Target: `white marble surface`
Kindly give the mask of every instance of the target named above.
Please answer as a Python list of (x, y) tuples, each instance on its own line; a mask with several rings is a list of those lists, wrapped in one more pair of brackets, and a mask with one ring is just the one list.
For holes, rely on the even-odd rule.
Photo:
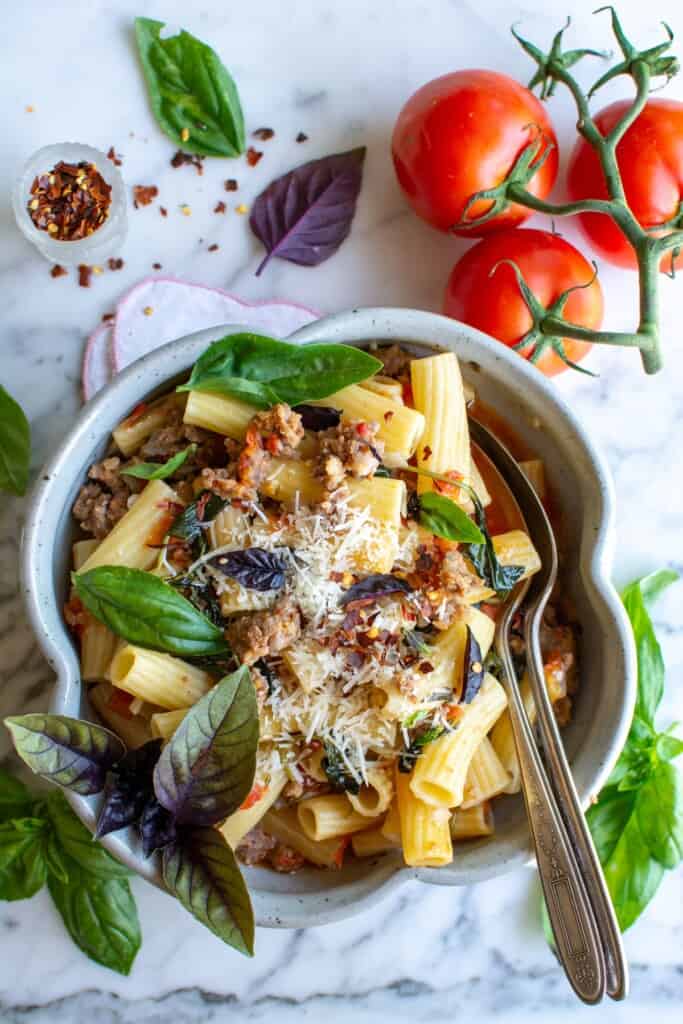
[[(520, 18), (531, 37), (546, 43), (568, 12), (573, 14), (577, 40), (603, 46), (608, 39), (606, 16), (590, 17), (590, 3), (555, 0), (518, 2), (439, 0), (359, 0), (244, 4), (71, 0), (28, 0), (4, 6), (0, 98), (4, 150), (0, 170), (1, 380), (27, 407), (35, 432), (35, 469), (64, 434), (79, 403), (79, 366), (84, 336), (121, 293), (160, 261), (165, 270), (189, 280), (222, 286), (248, 299), (283, 297), (330, 312), (361, 304), (392, 304), (438, 310), (445, 278), (464, 243), (432, 232), (409, 214), (394, 182), (387, 148), (393, 121), (402, 102), (423, 81), (457, 67), (488, 66), (527, 79), (530, 65), (507, 33), (509, 23)], [(528, 871), (467, 891), (412, 886), (372, 911), (346, 922), (298, 933), (260, 931), (255, 961), (247, 962), (220, 945), (166, 896), (136, 881), (145, 942), (130, 979), (123, 979), (88, 962), (69, 942), (45, 894), (25, 903), (0, 905), (0, 1019), (9, 1022), (113, 1022), (307, 1020), (323, 1013), (336, 1022), (476, 1018), (482, 1021), (576, 1020), (591, 1012), (576, 1005), (538, 933), (536, 882)], [(618, 583), (663, 564), (681, 564), (681, 456), (683, 357), (679, 346), (681, 283), (662, 282), (667, 366), (659, 378), (645, 379), (633, 353), (601, 350), (590, 362), (600, 379), (566, 378), (557, 385), (575, 404), (610, 458), (619, 500)], [(74, 138), (123, 153), (126, 183), (156, 184), (170, 216), (162, 220), (156, 205), (131, 213), (125, 270), (96, 277), (89, 292), (78, 288), (72, 276), (57, 281), (13, 225), (9, 198), (11, 183), (25, 157), (41, 144)], [(250, 129), (270, 124), (277, 132), (255, 170), (240, 161), (207, 161), (201, 179), (192, 168), (170, 169), (173, 147), (154, 127), (132, 49), (131, 18), (138, 13), (180, 23), (217, 47), (239, 83)], [(361, 144), (369, 146), (365, 181), (352, 236), (335, 257), (315, 271), (274, 261), (259, 280), (252, 275), (260, 255), (243, 218), (232, 212), (233, 202), (248, 202), (270, 178), (304, 159)], [(654, 1012), (661, 1024), (680, 1020), (683, 1001), (683, 874), (667, 878), (651, 907), (626, 940), (634, 972), (630, 1002), (597, 1010), (600, 1021), (639, 1022)], [(22, 503), (4, 500), (0, 506), (0, 714), (45, 706), (51, 677), (33, 643), (17, 596), (16, 555)], [(663, 599), (657, 613), (671, 680), (663, 716), (683, 718), (681, 690), (683, 585)], [(658, 38), (657, 19), (666, 18), (683, 39), (683, 17), (678, 0), (658, 0), (650, 6), (622, 0), (628, 27), (648, 44)], [(601, 268), (610, 325), (627, 325), (633, 318), (635, 278)], [(561, 94), (551, 108), (566, 154), (572, 137), (572, 111)], [(221, 180), (235, 176), (241, 184), (237, 195), (222, 193)], [(222, 197), (231, 211), (223, 218), (210, 212)], [(683, 98), (683, 80), (671, 85), (669, 94)], [(299, 146), (292, 141), (300, 130), (311, 138)], [(180, 203), (191, 204), (191, 218), (180, 215)]]

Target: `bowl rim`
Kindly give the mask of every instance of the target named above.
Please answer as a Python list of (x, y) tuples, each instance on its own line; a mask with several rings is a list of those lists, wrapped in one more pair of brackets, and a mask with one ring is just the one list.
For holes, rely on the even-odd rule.
[[(435, 347), (441, 343), (428, 337), (438, 334), (444, 347), (454, 349), (458, 340), (501, 362), (515, 383), (515, 391), (528, 386), (562, 419), (582, 446), (603, 498), (601, 522), (585, 554), (583, 533), (581, 561), (593, 590), (601, 599), (613, 625), (622, 663), (623, 685), (620, 713), (616, 714), (606, 759), (596, 764), (589, 785), (581, 795), (585, 806), (604, 784), (625, 741), (636, 700), (636, 668), (635, 647), (626, 613), (610, 578), (615, 538), (613, 485), (606, 461), (563, 398), (545, 377), (515, 353), (475, 329), (439, 314), (393, 307), (365, 307), (321, 318), (291, 334), (288, 339), (301, 344), (312, 340), (362, 342), (375, 339), (379, 342), (416, 341)], [(124, 410), (188, 368), (205, 345), (231, 331), (251, 329), (239, 324), (226, 324), (187, 335), (162, 346), (126, 368), (85, 405), (70, 431), (40, 473), (31, 495), (22, 539), (21, 584), (28, 615), (37, 641), (56, 676), (50, 707), (52, 711), (63, 711), (72, 678), (74, 649), (67, 651), (47, 621), (57, 602), (46, 602), (40, 584), (43, 534), (41, 527), (56, 480), (76, 480), (83, 472), (79, 461), (76, 474), (71, 467), (73, 453), (101, 416), (118, 399)], [(529, 863), (531, 850), (528, 842), (501, 861), (496, 861), (495, 852), (474, 876), (453, 877), (436, 868), (407, 868), (388, 858), (376, 868), (373, 883), (361, 887), (362, 893), (346, 894), (343, 885), (336, 899), (315, 898), (317, 904), (311, 912), (300, 897), (280, 907), (270, 893), (252, 892), (257, 924), (272, 927), (299, 927), (339, 920), (370, 907), (396, 888), (413, 879), (436, 884), (459, 885), (484, 880)], [(113, 834), (102, 839), (103, 846), (135, 872), (160, 887), (165, 888), (153, 860), (143, 862), (123, 837)], [(66, 798), (85, 825), (93, 831), (95, 819), (92, 801), (66, 790)]]

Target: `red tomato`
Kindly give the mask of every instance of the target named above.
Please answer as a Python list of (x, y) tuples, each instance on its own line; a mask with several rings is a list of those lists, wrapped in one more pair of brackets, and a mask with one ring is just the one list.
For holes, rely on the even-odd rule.
[[(461, 220), (467, 200), (476, 192), (496, 186), (503, 181), (526, 145), (540, 133), (546, 142), (554, 147), (527, 187), (535, 196), (546, 198), (557, 176), (558, 161), (557, 140), (545, 109), (531, 92), (506, 75), (484, 70), (463, 70), (440, 77), (426, 84), (411, 97), (400, 112), (393, 133), (392, 154), (399, 182), (418, 215), (441, 230), (448, 231)], [(513, 205), (477, 229), (459, 229), (457, 233), (477, 236), (520, 223), (531, 214), (525, 208)], [(471, 208), (467, 217), (481, 216), (491, 205), (483, 200)]]
[[(617, 159), (628, 204), (642, 226), (651, 227), (667, 222), (677, 214), (683, 191), (683, 103), (664, 99), (651, 99), (617, 146)], [(604, 258), (619, 267), (636, 268), (635, 253), (619, 227), (607, 215), (590, 213), (579, 215), (583, 231), (593, 247)], [(568, 171), (568, 188), (572, 199), (607, 198), (603, 173), (595, 152), (582, 137), (577, 143), (572, 154)], [(631, 104), (629, 99), (612, 104), (596, 115), (595, 122), (601, 133), (606, 135)], [(668, 253), (662, 261), (662, 270), (671, 270), (671, 257)]]
[[(513, 268), (506, 264), (491, 272), (500, 260), (509, 259), (516, 263), (532, 292), (546, 309), (569, 287), (587, 284), (594, 276), (593, 268), (577, 249), (557, 235), (533, 229), (509, 229), (480, 241), (465, 254), (452, 270), (445, 295), (444, 313), (473, 326), (510, 346), (519, 342), (532, 327), (532, 317), (522, 296)], [(602, 290), (596, 279), (587, 287), (573, 292), (568, 298), (564, 311), (565, 320), (596, 330), (602, 322), (603, 310)], [(549, 377), (566, 370), (566, 365), (554, 351), (548, 348), (535, 365)], [(584, 358), (591, 346), (585, 342), (565, 339), (564, 346), (567, 357), (575, 363)], [(532, 352), (527, 350), (519, 353), (528, 359)]]

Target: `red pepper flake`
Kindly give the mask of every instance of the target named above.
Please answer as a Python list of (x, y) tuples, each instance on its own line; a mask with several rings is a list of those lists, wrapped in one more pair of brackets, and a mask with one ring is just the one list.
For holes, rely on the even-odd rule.
[(257, 139), (261, 141), (267, 141), (271, 139), (275, 134), (274, 129), (267, 127), (263, 127), (257, 129), (252, 132), (252, 136)]
[(184, 165), (190, 165), (195, 167), (199, 175), (203, 175), (203, 158), (197, 155), (178, 150), (171, 159), (170, 163), (173, 168), (178, 168)]
[(90, 287), (91, 278), (93, 271), (91, 266), (82, 264), (78, 266), (78, 272), (79, 276), (78, 280), (79, 286), (86, 288)]
[(114, 313), (109, 312), (102, 315), (102, 319), (101, 317), (102, 322), (107, 323), (113, 321), (115, 317)]
[(140, 206), (148, 206), (158, 194), (158, 188), (152, 185), (150, 186), (137, 185), (133, 187), (134, 206), (137, 210)]
[(216, 205), (213, 212), (217, 214), (224, 214), (227, 208), (225, 202), (219, 201)]
[(252, 167), (256, 166), (262, 157), (264, 152), (256, 150), (254, 147), (249, 147), (246, 154), (246, 158), (248, 165)]
[(434, 671), (434, 667), (431, 663), (427, 661), (422, 661), (418, 667), (419, 671), (423, 674), (428, 674)]
[(161, 206), (159, 208), (160, 215), (163, 217), (167, 217), (168, 213), (167, 209), (165, 207)]
[(237, 191), (238, 187), (238, 183), (236, 179), (232, 178), (233, 179), (226, 179), (224, 183), (224, 187), (226, 192), (230, 192)]
[(208, 251), (210, 252), (214, 252), (218, 250), (219, 249), (219, 245), (215, 243), (208, 247)]
[(69, 274), (66, 268), (58, 264), (57, 264), (52, 267), (50, 271), (51, 277), (56, 278)]
[(73, 165), (60, 160), (48, 173), (37, 175), (32, 182), (27, 208), (30, 217), (36, 228), (46, 231), (52, 238), (62, 241), (80, 240), (90, 235), (100, 227), (107, 218), (111, 202), (111, 189), (94, 164), (84, 161)]
[(116, 166), (121, 166), (123, 161), (121, 156), (116, 153), (114, 146), (110, 146), (110, 147), (107, 153), (107, 158)]
[(109, 258), (107, 262), (110, 270), (114, 271), (121, 270), (124, 265), (124, 260), (121, 258)]
[(393, 418), (395, 414), (393, 410), (389, 410), (384, 413), (383, 419), (384, 417), (385, 422), (390, 422)]
[(422, 451), (422, 457), (425, 461), (429, 460), (432, 454), (432, 450), (429, 445), (425, 445)]
[(303, 132), (300, 131), (297, 135), (295, 141), (298, 143), (302, 143), (308, 140), (308, 136)]
[(162, 268), (162, 264), (158, 262), (156, 262), (152, 264), (153, 269), (157, 270), (161, 270)]

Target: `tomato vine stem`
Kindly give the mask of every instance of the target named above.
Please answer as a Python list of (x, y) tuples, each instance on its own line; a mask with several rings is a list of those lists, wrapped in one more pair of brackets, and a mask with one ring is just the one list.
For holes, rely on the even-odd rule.
[[(608, 199), (589, 198), (567, 203), (552, 203), (534, 196), (526, 186), (538, 167), (539, 139), (532, 139), (526, 146), (507, 178), (500, 185), (472, 196), (457, 227), (476, 227), (512, 203), (551, 217), (573, 216), (585, 213), (606, 214), (616, 223), (634, 249), (639, 277), (639, 323), (634, 332), (594, 331), (566, 321), (561, 310), (546, 310), (541, 318), (530, 302), (529, 293), (518, 276), (520, 287), (534, 318), (534, 332), (537, 344), (545, 339), (572, 338), (593, 343), (639, 348), (644, 369), (649, 375), (658, 372), (662, 366), (659, 314), (659, 290), (660, 261), (664, 255), (671, 253), (672, 274), (675, 259), (683, 248), (683, 215), (664, 225), (654, 227), (641, 225), (628, 205), (617, 160), (617, 145), (646, 106), (653, 78), (672, 78), (679, 70), (678, 60), (667, 52), (673, 40), (673, 32), (665, 25), (668, 39), (648, 50), (638, 50), (626, 37), (614, 7), (599, 8), (610, 11), (612, 28), (623, 59), (599, 78), (586, 94), (569, 69), (585, 56), (602, 56), (595, 50), (563, 50), (562, 41), (570, 20), (557, 32), (547, 54), (511, 28), (513, 36), (536, 63), (537, 69), (528, 87), (539, 86), (542, 101), (552, 95), (557, 83), (564, 85), (571, 94), (577, 110), (577, 130), (597, 154), (605, 180)], [(635, 94), (631, 104), (607, 135), (601, 134), (590, 111), (589, 100), (605, 83), (618, 75), (630, 76), (635, 85)], [(480, 217), (468, 218), (469, 210), (481, 199), (490, 199), (494, 205)]]

